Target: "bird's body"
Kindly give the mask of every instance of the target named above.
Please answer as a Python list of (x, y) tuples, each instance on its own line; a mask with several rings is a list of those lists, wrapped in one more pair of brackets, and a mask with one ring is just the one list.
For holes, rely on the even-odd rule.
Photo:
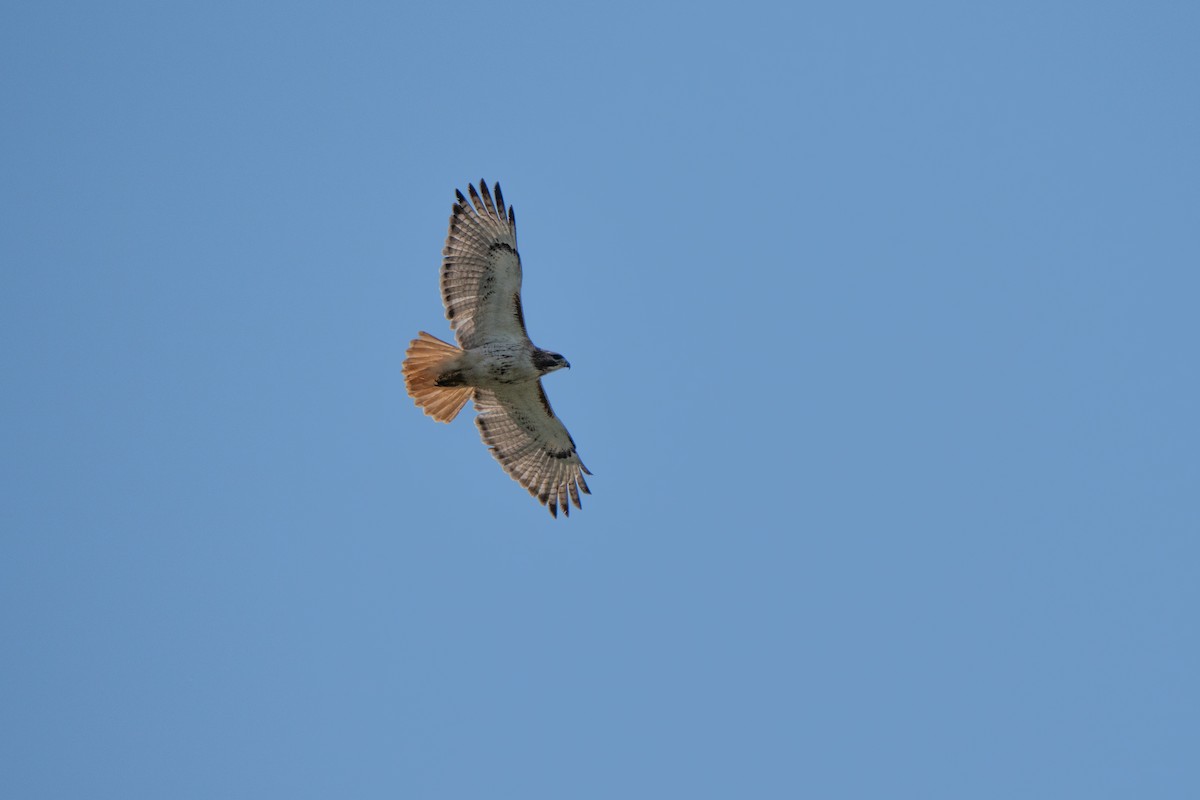
[(537, 351), (526, 343), (507, 339), (497, 339), (486, 342), (478, 347), (463, 351), (462, 355), (445, 363), (445, 370), (434, 383), (439, 386), (470, 386), (478, 388), (500, 389), (537, 380), (543, 373), (535, 366), (534, 355)]
[(403, 368), (408, 393), (426, 414), (443, 423), (453, 420), (468, 400), (473, 400), (478, 414), (476, 422), (485, 443), (506, 471), (556, 516), (559, 507), (569, 516), (570, 504), (580, 507), (579, 492), (590, 493), (582, 475), (590, 473), (576, 454), (574, 442), (551, 408), (540, 381), (541, 376), (571, 365), (560, 355), (534, 346), (526, 333), (520, 295), (522, 272), (516, 245), (515, 213), (505, 207), (499, 185), (495, 184), (495, 202), (482, 180), (479, 193), (470, 185), (470, 204), (460, 191), (451, 216), (441, 275), (443, 302), (460, 346), (456, 347), (422, 331), (411, 343)]

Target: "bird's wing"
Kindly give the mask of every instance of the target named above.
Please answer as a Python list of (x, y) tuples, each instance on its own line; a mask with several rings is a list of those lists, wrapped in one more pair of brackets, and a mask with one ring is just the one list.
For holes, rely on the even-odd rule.
[(469, 186), (470, 202), (459, 191), (451, 214), (441, 273), (441, 289), (447, 317), (463, 349), (472, 349), (493, 337), (528, 341), (520, 299), (522, 270), (516, 242), (515, 215), (511, 207), (506, 209), (499, 184), (495, 184), (495, 202), (486, 184), (481, 180), (478, 193), (474, 186)]
[(477, 413), (476, 422), (484, 442), (507, 473), (524, 487), (556, 517), (559, 507), (568, 517), (571, 502), (580, 509), (580, 492), (591, 494), (583, 476), (591, 474), (579, 458), (573, 440), (562, 423), (554, 414), (539, 380), (499, 390), (476, 389), (474, 400)]

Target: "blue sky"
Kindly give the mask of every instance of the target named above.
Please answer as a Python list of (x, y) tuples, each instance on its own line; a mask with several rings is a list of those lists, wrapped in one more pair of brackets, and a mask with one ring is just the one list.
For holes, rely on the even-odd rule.
[[(1197, 304), (1200, 293), (1200, 11), (1188, 3), (646, 4), (7, 4), (0, 13), (0, 329), (5, 381), (0, 403), (0, 754), (0, 796), (30, 798), (456, 797), (1197, 798), (1200, 721)], [(530, 335), (574, 365), (546, 379), (547, 392), (595, 475), (582, 511), (556, 522), (498, 468), (466, 416), (446, 427), (424, 418), (405, 395), (399, 364), (417, 329), (447, 336), (436, 280), (454, 188), (497, 179), (517, 209)]]

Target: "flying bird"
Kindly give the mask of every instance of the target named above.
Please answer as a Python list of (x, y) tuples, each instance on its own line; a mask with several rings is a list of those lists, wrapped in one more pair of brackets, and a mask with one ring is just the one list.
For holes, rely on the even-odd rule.
[(494, 186), (495, 200), (482, 180), (478, 192), (469, 184), (470, 201), (457, 189), (441, 266), (441, 291), (447, 317), (459, 343), (457, 347), (422, 331), (410, 343), (402, 369), (408, 393), (425, 414), (448, 424), (471, 399), (477, 413), (475, 421), (483, 441), (506, 472), (557, 517), (559, 507), (569, 517), (571, 503), (581, 509), (580, 492), (591, 494), (583, 476), (591, 474), (580, 459), (571, 436), (551, 408), (540, 377), (570, 365), (562, 355), (536, 347), (527, 335), (521, 301), (522, 266), (517, 248), (514, 210), (506, 206), (498, 182)]

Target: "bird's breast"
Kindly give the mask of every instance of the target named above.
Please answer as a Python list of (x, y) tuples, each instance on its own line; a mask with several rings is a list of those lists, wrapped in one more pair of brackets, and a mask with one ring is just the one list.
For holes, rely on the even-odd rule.
[(465, 372), (465, 378), (470, 385), (485, 388), (500, 388), (528, 382), (537, 379), (540, 375), (533, 363), (531, 349), (517, 344), (499, 343), (490, 343), (470, 351), (472, 364)]

